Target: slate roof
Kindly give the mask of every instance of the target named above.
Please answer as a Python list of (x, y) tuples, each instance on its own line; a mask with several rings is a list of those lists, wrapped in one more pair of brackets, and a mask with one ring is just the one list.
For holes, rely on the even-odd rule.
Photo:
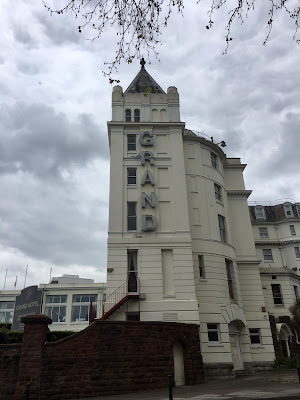
[(145, 62), (143, 58), (140, 62), (141, 66), (141, 69), (132, 82), (128, 87), (125, 92), (126, 93), (145, 93), (149, 92), (154, 93), (160, 93), (165, 94), (164, 90), (160, 87), (157, 83), (150, 75), (146, 70), (144, 66), (145, 66)]

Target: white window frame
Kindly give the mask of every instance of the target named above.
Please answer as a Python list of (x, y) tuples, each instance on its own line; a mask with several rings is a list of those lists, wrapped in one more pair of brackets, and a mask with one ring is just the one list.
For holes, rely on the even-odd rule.
[(134, 122), (140, 122), (140, 109), (134, 109)]
[(294, 289), (295, 299), (298, 300), (299, 298), (299, 289), (297, 285), (294, 285), (293, 287)]
[(128, 167), (127, 170), (127, 185), (130, 186), (136, 186), (137, 182), (137, 168), (133, 167)]
[(125, 112), (125, 122), (131, 122), (132, 118), (132, 113), (131, 109), (126, 109)]
[(287, 205), (283, 205), (285, 214), (286, 219), (287, 218), (293, 218), (294, 216), (292, 206), (291, 204), (285, 204)]
[(222, 202), (222, 190), (221, 186), (215, 183), (214, 184), (215, 197), (217, 201)]
[(234, 288), (232, 276), (233, 264), (231, 260), (225, 259), (226, 271), (227, 281), (228, 285), (229, 295), (230, 299), (233, 300), (235, 299), (234, 292)]
[[(207, 331), (208, 343), (211, 344), (220, 344), (221, 342), (220, 328), (220, 324), (216, 323), (207, 323)], [(217, 340), (211, 340), (209, 333), (217, 334)]]
[[(137, 229), (137, 214), (136, 210), (137, 206), (137, 202), (127, 202), (127, 230), (130, 231), (136, 231)], [(129, 229), (130, 225), (130, 221), (131, 222), (134, 221), (135, 221), (135, 228)], [(131, 204), (134, 204), (134, 212), (131, 212), (129, 209)]]
[[(53, 294), (51, 295), (46, 295), (45, 306), (45, 313), (48, 317), (52, 319), (52, 323), (55, 324), (66, 324), (67, 302), (68, 295), (60, 295)], [(55, 321), (53, 317), (53, 312), (55, 308), (58, 308), (58, 321)], [(61, 313), (64, 314), (60, 319)], [(61, 311), (63, 310), (64, 312)]]
[(295, 255), (297, 260), (300, 260), (300, 250), (299, 245), (298, 247), (294, 247), (295, 251)]
[[(98, 297), (97, 293), (86, 294), (80, 293), (78, 294), (73, 294), (72, 299), (71, 321), (71, 323), (87, 323), (89, 322), (89, 318), (90, 304), (92, 301), (93, 313), (93, 318), (97, 317), (97, 307)], [(79, 307), (79, 316), (77, 319), (73, 319), (74, 309), (75, 307)], [(82, 310), (82, 307), (87, 307), (87, 319), (82, 318), (82, 313), (86, 314), (84, 313), (86, 312)], [(75, 296), (80, 296), (80, 301), (76, 301), (74, 300)], [(88, 300), (83, 299), (88, 296)], [(91, 299), (91, 296), (93, 296), (93, 299)]]
[(127, 137), (127, 151), (130, 152), (136, 152), (136, 146), (137, 148), (136, 141), (136, 135), (134, 134), (128, 134)]
[(212, 152), (210, 153), (211, 155), (211, 166), (215, 169), (217, 170), (218, 168), (218, 158), (216, 154)]
[(296, 235), (295, 226), (296, 225), (289, 225), (290, 233), (292, 235)]
[(266, 227), (259, 227), (259, 232), (260, 238), (267, 238), (269, 237), (268, 232), (268, 228)]
[(14, 309), (15, 302), (13, 301), (0, 301), (0, 323), (12, 323), (13, 319)]
[(221, 242), (226, 243), (227, 243), (227, 237), (226, 226), (226, 222), (225, 217), (219, 214), (218, 215), (218, 222), (219, 226), (220, 238)]
[(200, 279), (206, 279), (205, 275), (205, 271), (204, 260), (203, 255), (198, 255), (198, 261), (199, 271)]
[(300, 204), (296, 204), (296, 208), (298, 217), (300, 218)]
[[(281, 285), (279, 284), (271, 284), (272, 293), (273, 301), (275, 306), (280, 306), (284, 304), (283, 301), (282, 293), (281, 289)], [(279, 291), (280, 295), (278, 295), (274, 296), (274, 292), (273, 288), (274, 286), (278, 286)], [(281, 301), (276, 302), (277, 300), (278, 299)]]
[(266, 219), (265, 209), (264, 206), (255, 206), (254, 211), (255, 211), (255, 215), (256, 219)]
[[(259, 328), (249, 328), (249, 332), (250, 342), (251, 347), (261, 347), (262, 345), (261, 333)], [(257, 343), (252, 343), (252, 339), (255, 339), (253, 338), (258, 338), (259, 342)]]
[(262, 249), (263, 251), (263, 255), (264, 261), (268, 262), (272, 261), (273, 263), (273, 258), (272, 249)]

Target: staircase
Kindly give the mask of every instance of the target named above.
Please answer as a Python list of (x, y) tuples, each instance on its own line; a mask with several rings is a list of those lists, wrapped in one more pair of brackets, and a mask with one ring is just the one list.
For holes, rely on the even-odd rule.
[(99, 320), (106, 320), (111, 315), (123, 304), (127, 301), (127, 310), (128, 308), (128, 303), (129, 299), (134, 298), (139, 299), (139, 281), (135, 276), (133, 283), (133, 278), (129, 276), (129, 278), (119, 287), (111, 294), (105, 299), (103, 306), (103, 315)]

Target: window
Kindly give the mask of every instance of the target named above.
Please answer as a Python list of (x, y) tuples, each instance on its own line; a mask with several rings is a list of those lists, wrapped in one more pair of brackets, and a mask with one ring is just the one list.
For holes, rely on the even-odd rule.
[(292, 207), (289, 203), (289, 205), (284, 205), (283, 208), (284, 206), (284, 210), (286, 218), (290, 218), (294, 216), (293, 213)]
[(97, 310), (97, 294), (75, 294), (77, 295), (73, 295), (72, 306), (72, 314), (71, 321), (74, 322), (84, 322), (89, 321), (90, 307), (91, 301), (92, 303), (92, 310), (93, 318), (96, 318)]
[(47, 295), (46, 298), (45, 314), (50, 318), (51, 318), (53, 323), (65, 323), (66, 321), (66, 311), (67, 295)]
[(0, 323), (12, 323), (14, 310), (14, 302), (8, 301), (1, 301), (0, 304)]
[(263, 249), (263, 253), (264, 261), (273, 261), (272, 250), (270, 249)]
[(230, 298), (231, 299), (233, 300), (234, 299), (233, 284), (231, 270), (232, 272), (233, 265), (231, 261), (229, 260), (225, 260), (226, 266), (226, 270), (228, 286)]
[(259, 227), (259, 233), (261, 238), (268, 238), (268, 228), (266, 227)]
[(300, 259), (300, 252), (299, 247), (294, 247), (295, 251), (296, 259)]
[(134, 122), (140, 122), (140, 111), (139, 109), (135, 109), (134, 112)]
[(222, 199), (222, 191), (221, 186), (217, 185), (219, 184), (214, 184), (215, 196), (216, 200), (220, 201), (221, 203)]
[(296, 208), (298, 216), (299, 218), (300, 216), (300, 204), (296, 204)]
[(219, 225), (220, 237), (221, 241), (225, 243), (227, 242), (226, 234), (225, 219), (223, 216), (219, 215), (218, 216), (218, 221)]
[(217, 158), (216, 154), (215, 154), (211, 152), (211, 164), (214, 169), (217, 169)]
[(136, 151), (136, 135), (128, 135), (127, 138), (127, 150), (130, 151)]
[(283, 301), (281, 293), (281, 289), (280, 284), (273, 284), (271, 285), (272, 291), (274, 304), (277, 305), (282, 305), (283, 303)]
[(202, 255), (198, 255), (198, 263), (199, 267), (200, 279), (204, 279), (205, 277), (204, 262), (203, 257)]
[(210, 342), (220, 342), (219, 337), (219, 324), (207, 324), (208, 340)]
[(265, 210), (263, 206), (256, 206), (254, 210), (255, 210), (255, 213), (256, 219), (266, 219)]
[(135, 168), (127, 168), (127, 184), (130, 185), (136, 185), (136, 173), (137, 169)]
[(128, 231), (135, 231), (137, 228), (136, 219), (136, 202), (128, 202), (127, 205), (127, 227)]
[(131, 122), (131, 111), (130, 109), (126, 109), (125, 112), (125, 122)]
[(295, 225), (289, 225), (291, 235), (296, 235), (295, 229)]
[(252, 345), (260, 345), (262, 344), (261, 341), (260, 329), (252, 328), (254, 329), (249, 329), (250, 339), (251, 346)]
[(294, 290), (295, 298), (297, 301), (299, 298), (299, 291), (298, 286), (293, 286)]

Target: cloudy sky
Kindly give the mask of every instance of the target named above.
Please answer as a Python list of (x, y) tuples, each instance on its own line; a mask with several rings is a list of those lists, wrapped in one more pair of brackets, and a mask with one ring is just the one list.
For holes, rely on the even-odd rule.
[[(115, 52), (116, 36), (114, 30), (107, 31), (102, 39), (92, 42), (88, 40), (89, 32), (77, 33), (78, 23), (71, 14), (51, 17), (40, 1), (19, 0), (13, 6), (11, 0), (1, 0), (0, 99), (0, 291), (3, 287), (6, 268), (7, 272), (6, 289), (13, 289), (17, 275), (17, 289), (23, 289), (26, 264), (28, 268), (27, 284), (48, 283), (52, 267), (52, 276), (75, 274), (100, 281), (106, 281), (106, 248), (109, 189), (109, 154), (106, 125), (111, 116), (111, 86), (102, 73), (104, 61), (112, 61)], [(271, 200), (289, 198), (300, 201), (299, 170), (300, 128), (300, 46), (293, 41), (293, 26), (287, 15), (279, 14), (267, 46), (263, 46), (268, 16), (265, 9), (259, 5), (242, 26), (238, 23), (233, 30), (233, 40), (227, 55), (223, 55), (227, 11), (222, 9), (216, 17), (213, 29), (205, 29), (208, 20), (205, 7), (189, 1), (184, 11), (184, 17), (175, 14), (161, 38), (163, 43), (159, 48), (160, 62), (154, 58), (145, 67), (163, 89), (176, 85), (180, 95), (182, 120), (188, 128), (203, 132), (219, 141), (225, 140), (227, 144), (225, 151), (228, 157), (239, 157), (248, 165), (245, 171), (246, 188), (253, 190), (250, 200)], [(140, 69), (136, 60), (131, 65), (121, 64), (116, 75), (125, 90)]]

